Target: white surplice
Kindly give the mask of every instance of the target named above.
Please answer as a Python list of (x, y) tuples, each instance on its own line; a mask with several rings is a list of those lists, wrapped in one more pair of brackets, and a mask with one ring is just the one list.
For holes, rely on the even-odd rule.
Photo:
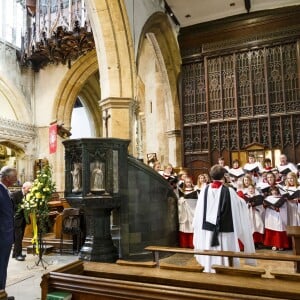
[[(244, 253), (254, 253), (255, 249), (251, 229), (247, 204), (246, 204), (244, 200), (240, 198), (232, 188), (229, 188), (234, 232), (219, 232), (218, 239), (219, 237), (219, 245), (212, 247), (211, 242), (214, 231), (202, 230), (204, 209), (204, 197), (205, 189), (202, 189), (198, 199), (193, 223), (194, 233), (194, 246), (195, 250), (211, 250), (232, 251), (239, 252), (240, 250), (238, 240), (240, 240), (244, 245)], [(207, 196), (207, 209), (206, 220), (214, 224), (216, 224), (217, 215), (220, 198), (221, 187), (217, 189), (212, 188), (209, 185)], [(204, 272), (215, 272), (210, 266), (214, 264), (225, 265), (229, 265), (228, 259), (224, 257), (196, 255), (196, 259), (204, 268)], [(255, 265), (256, 261), (252, 259), (245, 260), (245, 264)], [(239, 265), (239, 259), (235, 257), (234, 262), (235, 267)]]

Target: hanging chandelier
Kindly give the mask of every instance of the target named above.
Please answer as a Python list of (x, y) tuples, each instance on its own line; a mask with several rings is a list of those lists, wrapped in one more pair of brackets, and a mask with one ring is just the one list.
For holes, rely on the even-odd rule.
[[(42, 68), (50, 64), (62, 64), (66, 65), (70, 68), (73, 61), (95, 48), (94, 38), (87, 19), (83, 0), (71, 1), (56, 0), (54, 1), (38, 0), (36, 1), (30, 0), (30, 8), (27, 4), (27, 16), (31, 21), (31, 26), (28, 27), (26, 33), (22, 38), (22, 43), (21, 50), (17, 52), (17, 58), (21, 66), (26, 67), (30, 67), (37, 72)], [(35, 2), (35, 7), (32, 2)]]

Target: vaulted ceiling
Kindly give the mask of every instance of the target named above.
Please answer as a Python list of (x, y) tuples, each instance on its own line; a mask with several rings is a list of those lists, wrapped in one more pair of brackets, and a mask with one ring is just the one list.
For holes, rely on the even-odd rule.
[(257, 11), (265, 10), (294, 5), (300, 5), (300, 0), (166, 0), (167, 3), (171, 11), (180, 24), (180, 27), (185, 27), (200, 23), (214, 20), (236, 15), (249, 13)]

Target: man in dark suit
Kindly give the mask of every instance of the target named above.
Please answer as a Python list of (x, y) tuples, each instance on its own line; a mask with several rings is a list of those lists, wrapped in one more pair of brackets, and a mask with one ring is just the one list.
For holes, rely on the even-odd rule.
[(14, 192), (10, 195), (13, 201), (15, 209), (14, 228), (14, 244), (12, 257), (19, 261), (24, 261), (26, 256), (22, 254), (22, 242), (26, 225), (26, 220), (24, 214), (24, 210), (20, 208), (20, 204), (21, 204), (24, 197), (28, 192), (32, 186), (32, 182), (25, 182), (22, 187), (22, 190)]
[[(7, 274), (7, 269), (11, 250), (14, 239), (14, 206), (9, 193), (8, 187), (12, 186), (17, 180), (17, 172), (15, 168), (4, 166), (0, 171), (0, 218), (1, 222), (0, 227), (0, 292), (5, 290)], [(10, 296), (11, 297), (7, 297), (7, 300), (14, 300), (14, 297)]]

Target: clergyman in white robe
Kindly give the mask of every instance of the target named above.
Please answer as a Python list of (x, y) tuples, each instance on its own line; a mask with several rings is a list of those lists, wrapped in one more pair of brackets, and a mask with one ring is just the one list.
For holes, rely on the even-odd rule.
[[(206, 222), (216, 225), (221, 198), (222, 184), (220, 180), (216, 185), (215, 179), (214, 182), (208, 186), (206, 208), (206, 214), (204, 213), (205, 203), (204, 199), (205, 195), (205, 189), (202, 189), (198, 199), (193, 222), (194, 233), (194, 237), (193, 241), (195, 250), (209, 250), (232, 251), (239, 252), (240, 250), (238, 240), (240, 240), (244, 245), (244, 253), (255, 253), (255, 248), (252, 235), (248, 209), (246, 202), (238, 196), (232, 188), (224, 187), (229, 189), (231, 209), (233, 232), (223, 232), (221, 227), (218, 234), (218, 245), (212, 246), (212, 242), (214, 231), (203, 229), (204, 219), (204, 214), (206, 217)], [(213, 264), (229, 266), (228, 257), (209, 256), (201, 255), (195, 255), (196, 259), (204, 268), (204, 272), (215, 272), (211, 267)], [(247, 259), (244, 263), (251, 265), (255, 265), (256, 261), (252, 259)], [(233, 262), (235, 266), (239, 266), (239, 258), (234, 258)]]

